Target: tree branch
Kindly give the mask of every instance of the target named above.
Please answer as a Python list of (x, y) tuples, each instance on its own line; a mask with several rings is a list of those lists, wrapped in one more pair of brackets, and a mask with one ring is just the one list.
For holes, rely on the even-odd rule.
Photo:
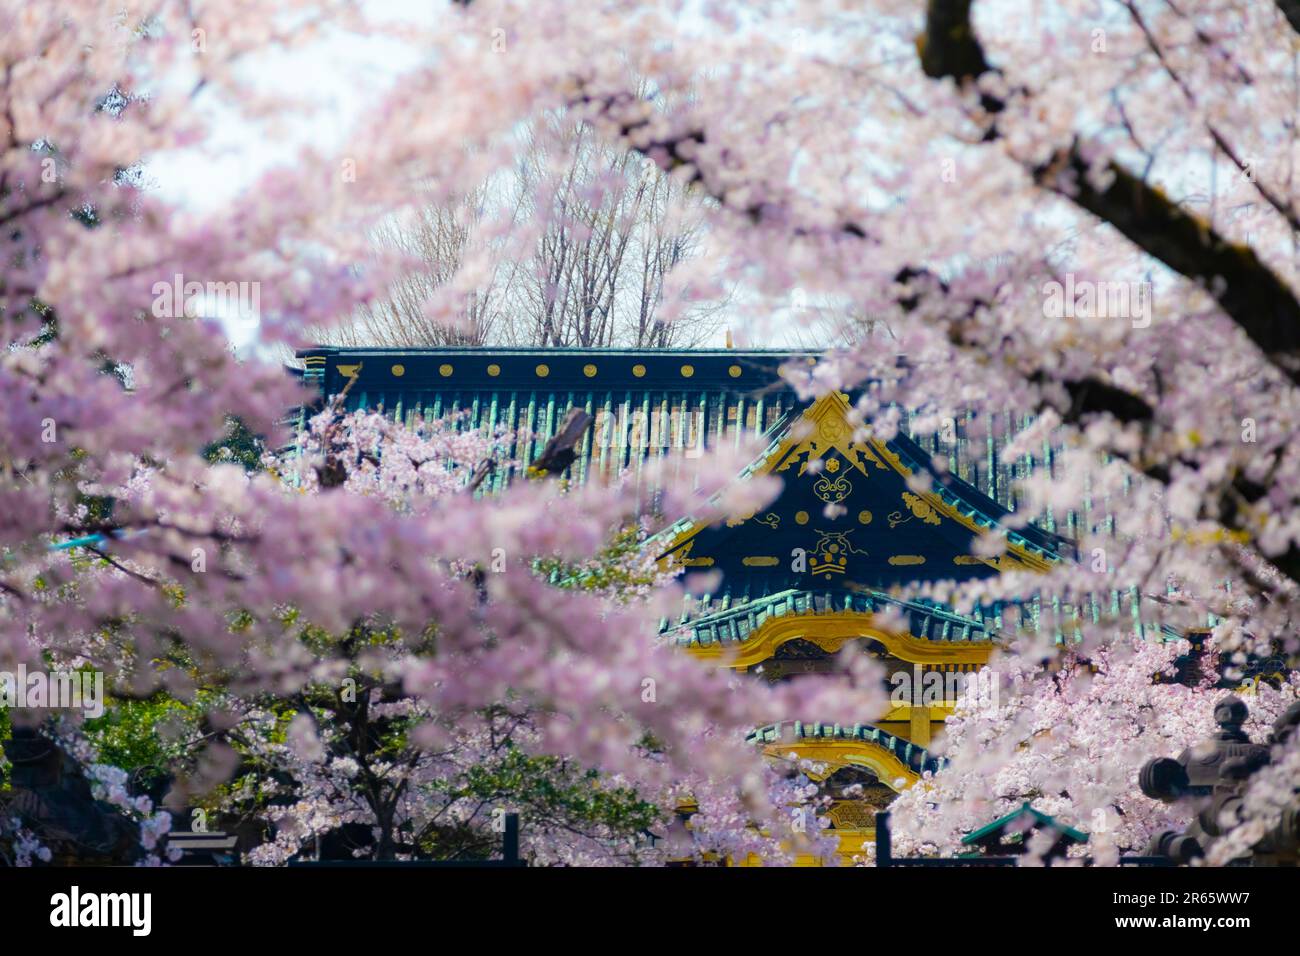
[(1276, 5), (1296, 32), (1300, 34), (1300, 0), (1276, 0)]
[(1113, 226), (1142, 249), (1186, 277), (1204, 284), (1229, 316), (1261, 350), (1270, 361), (1294, 382), (1300, 383), (1300, 305), (1293, 292), (1248, 246), (1232, 242), (1219, 235), (1207, 222), (1176, 205), (1159, 189), (1147, 184), (1113, 161), (1107, 165), (1109, 185), (1097, 186), (1077, 145), (1058, 155), (1048, 164), (1032, 171), (1036, 181)]
[[(1059, 152), (1047, 163), (1031, 170), (1035, 181), (1113, 226), (1139, 247), (1189, 279), (1203, 284), (1240, 328), (1289, 379), (1300, 384), (1300, 303), (1291, 289), (1249, 247), (1224, 239), (1209, 223), (1177, 206), (1159, 189), (1142, 181), (1113, 160), (1105, 167), (1109, 185), (1098, 185), (1078, 140), (1068, 150)], [(926, 28), (940, 31), (918, 42), (926, 74), (936, 78), (949, 77), (966, 85), (981, 74), (972, 71), (981, 63), (990, 70), (969, 20), (971, 0), (929, 0)], [(996, 125), (990, 131), (990, 138), (997, 138)]]

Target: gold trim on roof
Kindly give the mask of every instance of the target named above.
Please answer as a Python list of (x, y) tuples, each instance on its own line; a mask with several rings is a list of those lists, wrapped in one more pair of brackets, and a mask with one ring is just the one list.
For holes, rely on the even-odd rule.
[(894, 657), (909, 663), (926, 664), (964, 664), (985, 665), (997, 644), (992, 641), (939, 641), (916, 637), (906, 632), (893, 632), (874, 626), (872, 613), (851, 611), (794, 613), (768, 618), (741, 643), (688, 644), (685, 649), (695, 657), (735, 669), (746, 669), (771, 659), (782, 645), (793, 639), (807, 640), (828, 653), (838, 652), (847, 641), (864, 638), (877, 641)]
[(863, 767), (871, 771), (882, 784), (899, 793), (913, 785), (920, 779), (919, 775), (885, 747), (871, 741), (856, 739), (818, 739), (814, 738), (772, 742), (763, 746), (763, 753), (773, 759), (782, 759), (793, 753), (799, 758), (822, 766), (809, 768), (804, 771), (810, 779), (819, 782), (841, 769), (852, 766)]
[[(849, 407), (847, 397), (841, 393), (831, 393), (816, 400), (803, 414), (799, 422), (793, 425), (774, 459), (781, 463), (773, 469), (776, 473), (786, 471), (797, 461), (799, 465), (798, 474), (803, 475), (814, 462), (824, 461), (829, 453), (838, 452), (841, 457), (864, 475), (870, 476), (867, 464), (884, 471), (887, 467), (869, 442), (859, 442), (855, 438), (856, 427), (848, 419)], [(823, 466), (833, 473), (839, 468), (825, 461)]]
[[(931, 519), (935, 512), (958, 523), (980, 536), (989, 533), (989, 529), (982, 526), (947, 503), (937, 494), (931, 491), (916, 495), (909, 493), (902, 495), (915, 515), (928, 523), (939, 523), (937, 518)], [(1009, 540), (1006, 543), (1007, 553), (1001, 557), (1012, 559), (1031, 570), (1048, 572), (1054, 563), (1035, 554)], [(880, 456), (903, 477), (910, 477), (913, 473), (884, 443), (874, 439), (868, 441)]]

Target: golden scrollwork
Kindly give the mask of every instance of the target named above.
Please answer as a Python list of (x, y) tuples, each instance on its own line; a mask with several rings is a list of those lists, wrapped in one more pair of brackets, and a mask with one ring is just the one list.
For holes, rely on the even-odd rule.
[(902, 498), (912, 512), (914, 516), (931, 525), (939, 525), (941, 521), (940, 516), (932, 506), (918, 495), (908, 492), (903, 492)]
[(671, 555), (667, 556), (669, 560), (686, 567), (712, 567), (714, 563), (714, 558), (710, 556), (692, 556), (691, 552), (695, 544), (695, 539), (691, 539), (681, 548)]
[(847, 476), (841, 476), (833, 479), (826, 475), (822, 475), (813, 485), (814, 494), (821, 500), (828, 504), (838, 504), (842, 502), (852, 493), (853, 487)]
[(855, 547), (847, 537), (850, 532), (818, 532), (821, 536), (814, 547), (809, 564), (809, 570), (814, 575), (820, 575), (827, 578), (834, 574), (846, 574), (848, 558), (850, 554), (867, 555), (866, 551)]
[[(977, 523), (973, 517), (963, 514), (959, 509), (948, 504), (938, 495), (933, 492), (926, 492), (919, 495), (910, 496), (920, 500), (935, 518), (934, 525), (939, 523), (938, 515), (943, 515), (967, 528), (976, 534), (984, 534), (988, 529)], [(1024, 547), (1010, 541), (999, 567), (1006, 567), (1013, 563), (1033, 570), (1046, 571), (1052, 566), (1053, 560), (1031, 552)], [(886, 444), (871, 438), (869, 443), (897, 473), (906, 478), (913, 473)], [(891, 528), (912, 519), (902, 517), (900, 511), (889, 515)], [(910, 495), (904, 494), (905, 500)]]
[[(883, 441), (873, 438), (855, 439), (856, 429), (849, 420), (850, 408), (846, 395), (832, 392), (818, 399), (792, 424), (784, 436), (747, 473), (750, 478), (786, 471), (797, 461), (802, 476), (813, 462), (825, 461), (820, 474), (830, 484), (843, 478), (844, 465), (870, 478), (869, 470), (892, 470), (904, 478), (912, 476), (912, 469)], [(890, 529), (919, 518), (924, 523), (938, 526), (945, 517), (979, 535), (988, 533), (989, 521), (966, 514), (934, 492), (906, 493), (902, 497), (908, 508), (887, 514)], [(1054, 558), (1034, 552), (1016, 541), (1008, 541), (1006, 554), (995, 562), (985, 561), (996, 568), (1025, 567), (1036, 570), (1048, 570)], [(691, 521), (680, 524), (655, 544), (663, 543), (662, 557), (675, 553), (679, 560), (687, 556), (683, 546), (710, 525), (706, 521)], [(797, 525), (806, 526), (810, 520), (808, 511), (799, 510), (792, 516)], [(873, 521), (870, 512), (861, 511), (857, 519), (864, 525)], [(776, 525), (750, 514), (739, 520), (757, 520), (775, 529)], [(633, 374), (644, 374), (644, 366), (636, 366)], [(727, 522), (729, 527), (740, 523), (735, 517)], [(696, 559), (700, 565), (708, 566), (708, 559)]]
[(737, 527), (747, 521), (751, 521), (768, 527), (774, 530), (779, 530), (780, 516), (771, 511), (759, 517), (753, 511), (745, 514), (733, 516), (726, 521), (726, 527)]

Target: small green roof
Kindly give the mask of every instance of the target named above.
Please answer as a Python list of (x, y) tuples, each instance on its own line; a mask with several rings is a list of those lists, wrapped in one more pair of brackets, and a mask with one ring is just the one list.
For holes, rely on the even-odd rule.
[(1041, 827), (1056, 830), (1066, 839), (1075, 843), (1085, 843), (1089, 838), (1087, 834), (1061, 823), (1053, 817), (1036, 810), (1026, 801), (1019, 808), (1004, 816), (965, 836), (961, 842), (964, 846), (976, 845), (986, 842), (990, 837), (1007, 829), (1010, 824), (1026, 816), (1031, 817), (1036, 823), (1031, 829)]

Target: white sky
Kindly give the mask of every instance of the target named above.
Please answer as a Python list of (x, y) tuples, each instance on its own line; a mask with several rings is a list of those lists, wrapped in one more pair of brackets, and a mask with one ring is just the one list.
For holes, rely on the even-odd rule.
[[(365, 108), (384, 92), (407, 70), (418, 65), (423, 52), (399, 41), (333, 36), (299, 51), (264, 56), (246, 66), (258, 84), (269, 91), (312, 100), (320, 107), (306, 115), (286, 118), (273, 129), (252, 128), (233, 111), (208, 98), (200, 100), (198, 107), (209, 111), (213, 136), (201, 147), (146, 157), (146, 178), (164, 198), (199, 211), (218, 210), (274, 165), (292, 163), (301, 146), (310, 144), (325, 154), (338, 148)], [(786, 330), (758, 330), (745, 320), (742, 296), (732, 306), (733, 317), (725, 323), (737, 329), (748, 327), (754, 345), (816, 346), (816, 335), (792, 320)], [(366, 0), (367, 9), (375, 16), (430, 22), (439, 15), (456, 15), (449, 4), (422, 0)], [(725, 329), (708, 345), (722, 345)], [(816, 312), (818, 303), (809, 301), (806, 316)], [(1197, 170), (1196, 180), (1206, 180), (1205, 171)], [(243, 344), (232, 328), (232, 341)]]
[[(301, 146), (310, 145), (326, 154), (340, 145), (367, 105), (389, 88), (405, 71), (419, 65), (421, 52), (397, 41), (334, 36), (301, 50), (264, 55), (245, 67), (258, 86), (279, 94), (312, 99), (320, 108), (300, 118), (289, 117), (276, 129), (264, 130), (250, 126), (242, 117), (210, 96), (200, 98), (196, 106), (207, 111), (212, 135), (202, 146), (145, 157), (146, 180), (165, 199), (199, 212), (219, 210), (275, 165), (291, 164)], [(792, 323), (787, 331), (758, 331), (737, 315), (723, 324), (708, 345), (723, 345), (727, 326), (748, 328), (751, 345), (805, 347), (816, 344), (809, 331)], [(453, 11), (428, 0), (367, 0), (367, 8), (376, 15), (431, 22), (433, 17)], [(247, 330), (230, 327), (227, 331), (236, 346), (251, 345)]]

